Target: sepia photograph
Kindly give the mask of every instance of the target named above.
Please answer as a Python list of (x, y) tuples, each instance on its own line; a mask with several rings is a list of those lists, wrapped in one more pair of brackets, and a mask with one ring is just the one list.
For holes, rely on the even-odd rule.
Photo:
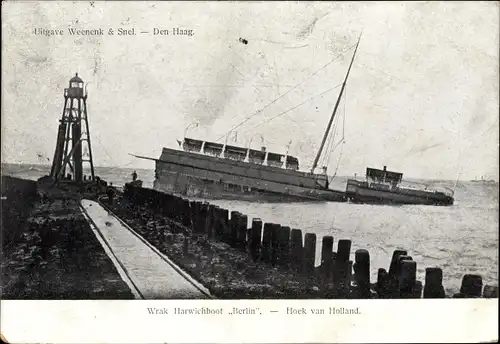
[[(304, 308), (284, 304), (274, 312), (289, 316), (330, 314), (347, 317), (361, 315), (360, 300), (450, 299), (449, 303), (467, 299), (498, 299), (499, 133), (499, 2), (332, 2), (279, 2), (45, 1), (5, 1), (2, 7), (1, 213), (1, 299), (42, 301), (71, 300), (177, 300), (176, 307), (146, 306), (149, 315), (258, 315), (264, 311), (243, 300), (302, 300)], [(326, 309), (311, 309), (305, 305), (318, 299)], [(219, 307), (217, 299), (239, 302)], [(335, 305), (328, 300), (347, 300)]]

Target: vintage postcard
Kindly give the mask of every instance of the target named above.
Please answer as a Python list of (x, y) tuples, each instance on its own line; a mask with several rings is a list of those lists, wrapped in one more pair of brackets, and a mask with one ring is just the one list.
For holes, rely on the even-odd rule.
[(8, 1), (2, 3), (1, 208), (1, 336), (8, 343), (186, 343), (483, 342), (498, 341), (499, 91), (499, 2), (305, 2)]

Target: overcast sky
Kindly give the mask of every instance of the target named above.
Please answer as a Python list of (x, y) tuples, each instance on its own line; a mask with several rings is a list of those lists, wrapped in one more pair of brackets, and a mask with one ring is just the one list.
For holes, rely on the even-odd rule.
[[(471, 179), (482, 176), (498, 179), (499, 11), (497, 2), (379, 2), (326, 3), (306, 2), (243, 3), (77, 2), (31, 2), (3, 3), (2, 11), (2, 162), (40, 163), (53, 157), (58, 123), (63, 105), (63, 91), (76, 71), (88, 84), (88, 104), (95, 165), (154, 168), (153, 162), (134, 159), (128, 153), (159, 157), (162, 147), (176, 148), (176, 139), (182, 139), (187, 126), (197, 121), (199, 126), (188, 129), (188, 136), (214, 141), (280, 96), (277, 101), (236, 129), (237, 143), (246, 147), (252, 136), (252, 148), (259, 148), (262, 134), (267, 149), (284, 153), (290, 141), (290, 153), (299, 157), (302, 170), (311, 166), (341, 87), (319, 95), (342, 82), (359, 34), (364, 31), (347, 87), (337, 115), (340, 130), (345, 113), (345, 143), (331, 153), (328, 170), (342, 175), (363, 174), (367, 166), (378, 167), (385, 165), (410, 177), (446, 179)], [(136, 36), (69, 36), (68, 27), (85, 29), (136, 28)], [(179, 28), (195, 30), (193, 36), (152, 36), (153, 28), (168, 29)], [(33, 28), (64, 29), (64, 35), (50, 37), (33, 34)], [(280, 116), (276, 116), (315, 96), (312, 100)]]

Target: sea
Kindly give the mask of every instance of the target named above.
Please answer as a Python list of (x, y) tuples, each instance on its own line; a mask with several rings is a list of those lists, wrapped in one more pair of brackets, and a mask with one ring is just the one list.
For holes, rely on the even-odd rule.
[[(252, 218), (258, 218), (265, 222), (272, 222), (293, 228), (301, 229), (303, 233), (315, 233), (317, 237), (316, 265), (320, 264), (321, 237), (328, 235), (333, 236), (336, 244), (339, 239), (350, 239), (352, 243), (352, 261), (356, 249), (368, 249), (371, 261), (372, 281), (376, 281), (378, 267), (388, 269), (393, 251), (397, 249), (405, 249), (417, 264), (417, 278), (424, 283), (426, 267), (439, 267), (443, 269), (443, 284), (447, 293), (458, 293), (463, 275), (468, 274), (480, 274), (483, 278), (483, 284), (498, 285), (499, 184), (495, 182), (451, 181), (432, 181), (426, 180), (421, 182), (431, 186), (443, 186), (455, 189), (455, 203), (451, 206), (431, 206), (409, 205), (400, 206), (380, 205), (369, 205), (331, 202), (319, 203), (261, 203), (240, 201), (206, 200), (230, 211), (235, 210), (247, 215), (250, 223)], [(2, 164), (2, 174), (27, 179), (35, 180), (50, 173), (50, 166), (38, 165)], [(95, 174), (117, 186), (122, 186), (131, 179), (131, 174), (135, 169), (112, 167), (95, 167)], [(136, 169), (138, 176), (143, 182), (144, 187), (152, 187), (154, 178), (154, 170)], [(341, 190), (345, 188), (346, 177), (336, 177), (330, 186)]]

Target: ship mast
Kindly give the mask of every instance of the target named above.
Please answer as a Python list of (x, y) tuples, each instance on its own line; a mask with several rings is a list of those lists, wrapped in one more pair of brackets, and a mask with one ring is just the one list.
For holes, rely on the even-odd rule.
[(351, 61), (343, 83), (337, 100), (331, 117), (324, 135), (319, 149), (314, 161), (311, 171), (312, 174), (314, 171), (317, 166), (318, 161), (320, 157), (333, 122), (338, 107), (345, 88), (348, 77), (355, 57), (360, 41), (362, 32), (360, 35), (354, 51), (353, 56)]

